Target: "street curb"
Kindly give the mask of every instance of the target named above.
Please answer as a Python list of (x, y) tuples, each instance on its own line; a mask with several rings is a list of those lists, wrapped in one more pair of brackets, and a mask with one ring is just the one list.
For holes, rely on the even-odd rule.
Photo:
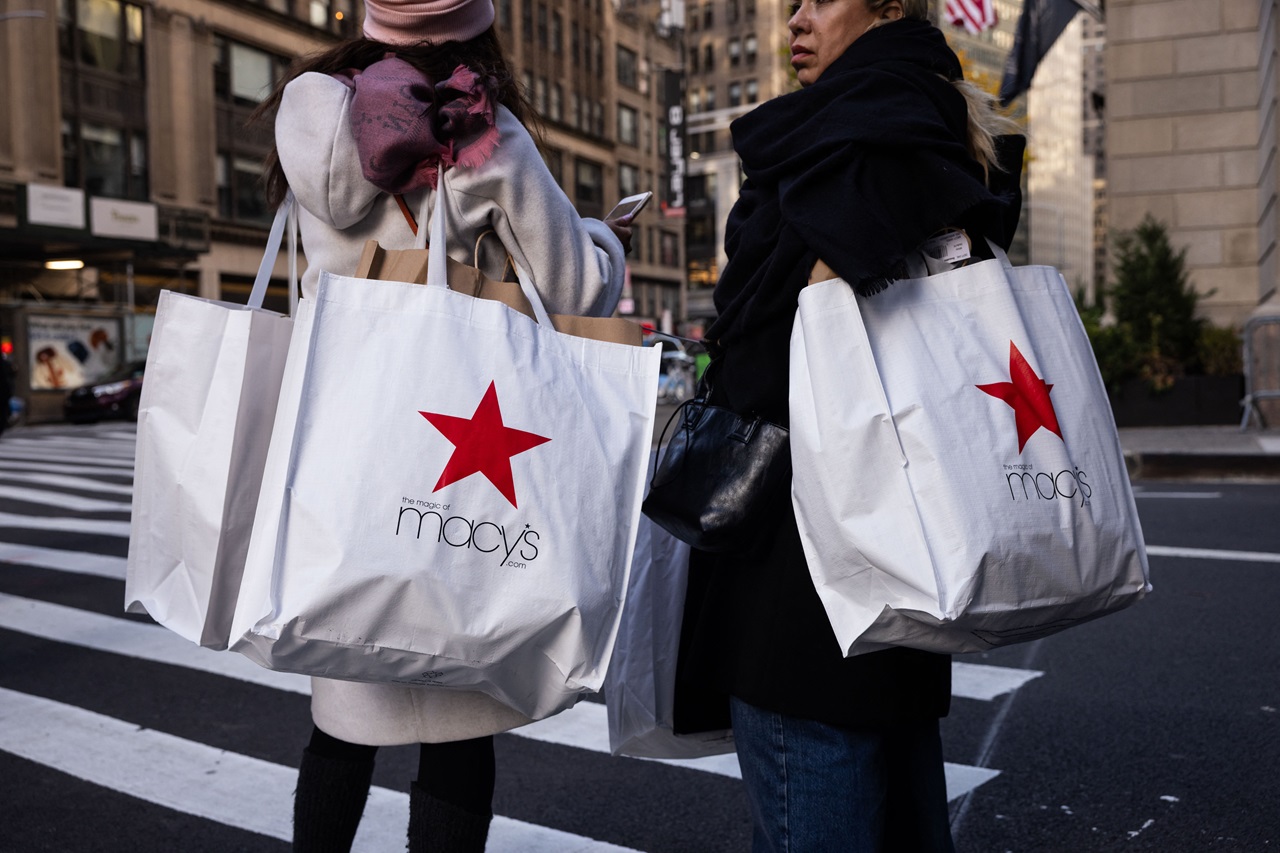
[(1195, 479), (1280, 481), (1280, 455), (1264, 454), (1206, 454), (1147, 452), (1125, 452), (1126, 465), (1131, 479)]

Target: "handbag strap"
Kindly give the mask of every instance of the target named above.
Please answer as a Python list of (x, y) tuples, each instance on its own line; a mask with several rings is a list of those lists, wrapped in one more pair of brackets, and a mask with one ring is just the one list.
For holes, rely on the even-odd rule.
[(278, 257), (284, 233), (288, 229), (290, 316), (296, 312), (298, 284), (297, 267), (297, 251), (298, 223), (296, 207), (297, 203), (292, 191), (288, 191), (283, 202), (277, 210), (269, 232), (266, 246), (249, 296), (246, 304), (252, 308), (261, 308), (264, 303), (272, 272)]

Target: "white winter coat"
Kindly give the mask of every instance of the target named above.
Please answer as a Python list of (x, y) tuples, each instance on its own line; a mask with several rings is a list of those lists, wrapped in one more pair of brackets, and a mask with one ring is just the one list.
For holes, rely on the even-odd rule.
[[(612, 313), (621, 294), (625, 265), (622, 244), (602, 221), (580, 218), (546, 167), (529, 133), (505, 107), (498, 107), (499, 144), (490, 160), (475, 169), (453, 168), (448, 175), (448, 255), (470, 266), (478, 235), (493, 228), (502, 242), (487, 238), (481, 242), (480, 268), (492, 279), (501, 278), (507, 254), (524, 270), (552, 313), (606, 316)], [(307, 266), (301, 282), (304, 298), (315, 295), (320, 270), (353, 275), (366, 240), (375, 239), (386, 249), (412, 249), (415, 237), (394, 199), (364, 179), (348, 121), (352, 90), (327, 74), (307, 73), (287, 84), (276, 120), (276, 140), (281, 165), (300, 206), (299, 222)], [(500, 732), (530, 722), (527, 718), (481, 693), (388, 685), (364, 684), (315, 678), (312, 682), (312, 715), (316, 726), (331, 735), (355, 744), (384, 745), (460, 740)], [(426, 190), (407, 194), (406, 201), (416, 215)]]

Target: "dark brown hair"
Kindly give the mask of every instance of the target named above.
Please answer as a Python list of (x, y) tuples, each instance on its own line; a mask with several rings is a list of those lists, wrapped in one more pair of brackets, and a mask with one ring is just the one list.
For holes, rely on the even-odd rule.
[[(288, 76), (278, 84), (270, 96), (257, 107), (250, 118), (250, 123), (273, 114), (281, 101), (284, 86), (303, 73), (312, 72), (331, 74), (354, 69), (363, 69), (392, 53), (416, 67), (433, 80), (446, 80), (460, 64), (494, 81), (493, 95), (496, 101), (506, 107), (524, 124), (534, 121), (534, 113), (506, 58), (494, 27), (465, 42), (450, 41), (439, 44), (424, 42), (412, 45), (393, 45), (361, 37), (346, 41), (324, 52), (301, 58), (294, 63)], [(264, 188), (269, 205), (274, 209), (284, 200), (288, 185), (279, 161), (277, 148), (273, 146), (264, 163)]]

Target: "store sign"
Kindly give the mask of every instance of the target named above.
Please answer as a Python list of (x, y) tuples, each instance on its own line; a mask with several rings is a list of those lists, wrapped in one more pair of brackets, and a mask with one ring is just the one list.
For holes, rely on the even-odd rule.
[(665, 84), (665, 99), (667, 106), (667, 150), (668, 160), (666, 172), (666, 192), (663, 200), (663, 210), (666, 216), (683, 216), (685, 212), (684, 180), (685, 176), (683, 86), (680, 74), (667, 70)]
[(96, 236), (148, 241), (156, 241), (158, 237), (158, 213), (155, 204), (123, 201), (111, 199), (91, 198), (90, 203), (91, 233)]
[(27, 201), (27, 220), (28, 224), (50, 226), (80, 230), (85, 229), (85, 196), (83, 190), (35, 184), (28, 184), (26, 189)]

